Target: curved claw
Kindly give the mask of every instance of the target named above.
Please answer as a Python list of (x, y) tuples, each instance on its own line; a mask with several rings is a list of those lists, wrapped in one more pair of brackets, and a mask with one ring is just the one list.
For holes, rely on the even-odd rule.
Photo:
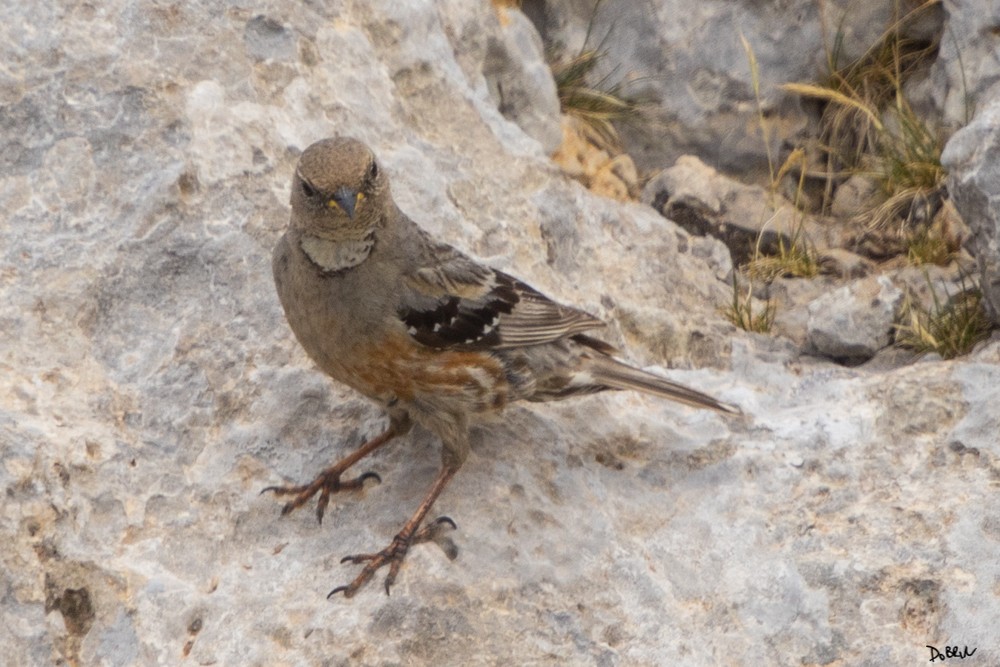
[(453, 530), (457, 530), (457, 525), (450, 517), (446, 516), (440, 516), (433, 520), (430, 524), (448, 524)]
[(447, 535), (445, 526), (453, 530), (457, 530), (457, 525), (449, 516), (441, 516), (426, 524), (413, 538), (414, 543), (423, 542), (432, 542), (442, 549), (448, 559), (453, 561), (457, 558), (459, 550), (452, 539)]
[(330, 591), (330, 592), (327, 596), (328, 600), (338, 593), (344, 592), (345, 597), (351, 597), (347, 593), (350, 587), (346, 585), (342, 585), (337, 587)]
[(350, 562), (355, 564), (364, 562), (370, 560), (374, 560), (382, 554), (355, 554), (343, 557), (340, 562), (341, 564)]
[(358, 483), (362, 485), (368, 479), (374, 479), (379, 484), (381, 484), (383, 480), (376, 472), (372, 471), (367, 471), (361, 475), (357, 479)]

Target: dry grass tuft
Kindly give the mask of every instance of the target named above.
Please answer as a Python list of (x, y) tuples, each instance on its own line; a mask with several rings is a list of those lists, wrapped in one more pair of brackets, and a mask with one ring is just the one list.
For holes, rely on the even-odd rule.
[(989, 336), (993, 327), (983, 308), (981, 290), (967, 286), (964, 276), (958, 294), (941, 299), (932, 286), (933, 306), (928, 310), (908, 297), (902, 311), (902, 323), (896, 326), (896, 345), (920, 352), (935, 352), (945, 359), (950, 359), (970, 353), (975, 345)]

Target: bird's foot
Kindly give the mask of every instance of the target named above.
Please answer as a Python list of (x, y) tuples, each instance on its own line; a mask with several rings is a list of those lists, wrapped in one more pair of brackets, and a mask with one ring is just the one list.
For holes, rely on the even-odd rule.
[(343, 558), (340, 563), (352, 562), (356, 564), (365, 563), (364, 567), (351, 583), (334, 589), (327, 595), (328, 599), (338, 593), (342, 593), (349, 599), (374, 576), (376, 571), (385, 565), (389, 565), (389, 571), (384, 581), (384, 588), (387, 595), (398, 574), (403, 561), (412, 545), (424, 542), (432, 541), (439, 544), (449, 558), (454, 559), (457, 555), (457, 549), (451, 539), (444, 536), (445, 527), (456, 528), (454, 521), (446, 516), (441, 516), (411, 535), (407, 535), (405, 529), (396, 535), (388, 546), (377, 553), (350, 555)]
[(362, 488), (366, 480), (373, 479), (380, 483), (382, 481), (379, 475), (373, 472), (366, 472), (355, 478), (347, 480), (341, 480), (342, 469), (335, 465), (323, 471), (311, 482), (307, 484), (294, 486), (270, 486), (262, 490), (261, 494), (271, 492), (279, 496), (293, 496), (283, 507), (281, 513), (283, 517), (302, 506), (318, 493), (320, 494), (317, 503), (316, 516), (321, 524), (332, 493)]

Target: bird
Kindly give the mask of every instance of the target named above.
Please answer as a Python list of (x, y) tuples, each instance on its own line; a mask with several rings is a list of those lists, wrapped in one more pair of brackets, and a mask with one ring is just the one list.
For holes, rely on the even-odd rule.
[(441, 467), (416, 510), (383, 550), (346, 556), (341, 562), (364, 566), (349, 584), (334, 588), (327, 597), (342, 593), (350, 599), (383, 567), (389, 567), (383, 586), (387, 595), (411, 546), (434, 539), (444, 526), (456, 527), (450, 516), (425, 522), (427, 513), (469, 456), (469, 428), (518, 401), (541, 402), (612, 390), (634, 390), (722, 413), (739, 413), (738, 408), (614, 358), (616, 348), (588, 333), (606, 324), (583, 310), (560, 304), (515, 277), (484, 264), (432, 236), (397, 207), (391, 193), (388, 173), (368, 146), (355, 138), (339, 136), (316, 141), (300, 154), (291, 184), (289, 224), (273, 250), (272, 265), (275, 288), (290, 328), (309, 357), (326, 375), (377, 403), (389, 415), (386, 429), (325, 469), (307, 484), (268, 487), (262, 491), (290, 497), (281, 510), (285, 516), (318, 495), (316, 513), (320, 523), (332, 494), (362, 487), (368, 479), (382, 479), (371, 471), (349, 480), (342, 477), (351, 466), (419, 424), (441, 441)]

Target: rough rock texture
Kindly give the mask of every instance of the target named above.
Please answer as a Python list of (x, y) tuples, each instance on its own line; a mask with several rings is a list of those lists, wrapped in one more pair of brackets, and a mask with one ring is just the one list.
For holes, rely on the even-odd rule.
[(822, 295), (811, 302), (808, 307), (809, 314), (807, 344), (812, 350), (824, 356), (847, 363), (859, 363), (871, 358), (881, 349), (889, 345), (894, 324), (904, 296), (903, 291), (893, 285), (887, 276), (875, 276), (856, 281)]
[(827, 53), (840, 33), (842, 61), (849, 62), (863, 54), (891, 22), (892, 3), (854, 0), (797, 0), (767, 4), (754, 0), (723, 0), (596, 3), (592, 0), (529, 0), (523, 4), (541, 30), (545, 41), (559, 52), (572, 55), (586, 48), (604, 51), (593, 79), (628, 83), (626, 91), (649, 102), (646, 118), (623, 127), (629, 151), (643, 170), (662, 168), (686, 153), (696, 154), (717, 169), (743, 172), (752, 167), (767, 168), (767, 146), (761, 132), (749, 61), (740, 36), (745, 37), (759, 65), (760, 88), (772, 155), (804, 128), (808, 118), (797, 99), (779, 90), (776, 85), (791, 81), (811, 81), (826, 72)]
[[(892, 343), (894, 324), (909, 324), (908, 300), (918, 311), (933, 312), (968, 287), (971, 262), (954, 262), (945, 267), (931, 265), (909, 266), (882, 272), (864, 279), (845, 283), (844, 276), (822, 275), (811, 279), (795, 278), (778, 278), (769, 284), (752, 286), (756, 299), (771, 299), (775, 313), (771, 333), (790, 340), (808, 353), (821, 355), (842, 363), (855, 364), (884, 351)], [(893, 356), (895, 360), (912, 359), (912, 353)], [(864, 278), (866, 270), (853, 277)], [(827, 256), (837, 254), (830, 249)]]
[(489, 87), (491, 96), (504, 116), (518, 124), (526, 133), (539, 141), (547, 155), (555, 152), (563, 139), (560, 121), (560, 106), (555, 83), (544, 57), (542, 42), (532, 23), (520, 11), (499, 9), (498, 14), (498, 26), (488, 40), (487, 52), (482, 68), (482, 73)]
[(993, 321), (1000, 327), (1000, 97), (985, 102), (981, 111), (969, 125), (952, 136), (942, 155), (942, 162), (949, 171), (948, 189), (961, 215), (972, 231), (970, 243), (977, 260), (980, 273), (979, 279), (988, 313)]
[(984, 103), (994, 99), (1000, 94), (1000, 38), (995, 27), (1000, 24), (1000, 6), (993, 0), (944, 0), (942, 4), (948, 18), (938, 57), (926, 86), (922, 86), (943, 115), (944, 120), (953, 127), (965, 126)]
[(846, 218), (858, 215), (870, 210), (879, 203), (878, 193), (878, 183), (874, 178), (861, 174), (856, 174), (851, 176), (844, 182), (837, 187), (831, 206), (831, 215)]
[[(737, 333), (717, 313), (729, 296), (718, 242), (692, 238), (647, 207), (595, 198), (550, 165), (540, 145), (498, 111), (483, 74), (493, 7), (469, 2), (266, 3), (257, 7), (112, 1), (93, 4), (6, 3), (0, 11), (3, 27), (0, 313), (4, 334), (0, 364), (0, 652), (6, 665), (496, 665), (915, 664), (929, 659), (926, 643), (975, 645), (977, 665), (997, 663), (1000, 444), (1000, 343), (963, 360), (874, 373), (796, 358), (791, 344)], [(609, 394), (563, 404), (513, 409), (502, 422), (476, 431), (473, 455), (436, 508), (458, 521), (456, 562), (431, 545), (415, 549), (389, 599), (375, 584), (350, 601), (324, 597), (357, 569), (338, 564), (340, 556), (383, 546), (423, 493), (438, 464), (438, 443), (418, 432), (368, 462), (386, 483), (333, 503), (321, 528), (308, 510), (283, 519), (262, 486), (305, 478), (384, 423), (376, 409), (312, 369), (283, 320), (269, 277), (269, 252), (287, 218), (287, 188), (298, 149), (335, 132), (354, 134), (373, 145), (394, 178), (397, 201), (426, 227), (553, 294), (613, 320), (606, 333), (639, 363), (708, 369), (662, 371), (743, 406), (747, 418), (730, 420), (629, 394)]]
[(840, 228), (820, 223), (811, 216), (805, 214), (780, 195), (769, 192), (762, 187), (743, 184), (718, 172), (695, 156), (684, 155), (673, 165), (652, 177), (643, 188), (640, 200), (675, 221), (692, 234), (710, 234), (722, 240), (729, 249), (737, 266), (744, 264), (758, 253), (776, 254), (781, 243), (786, 249), (798, 242), (822, 251), (841, 242)]

